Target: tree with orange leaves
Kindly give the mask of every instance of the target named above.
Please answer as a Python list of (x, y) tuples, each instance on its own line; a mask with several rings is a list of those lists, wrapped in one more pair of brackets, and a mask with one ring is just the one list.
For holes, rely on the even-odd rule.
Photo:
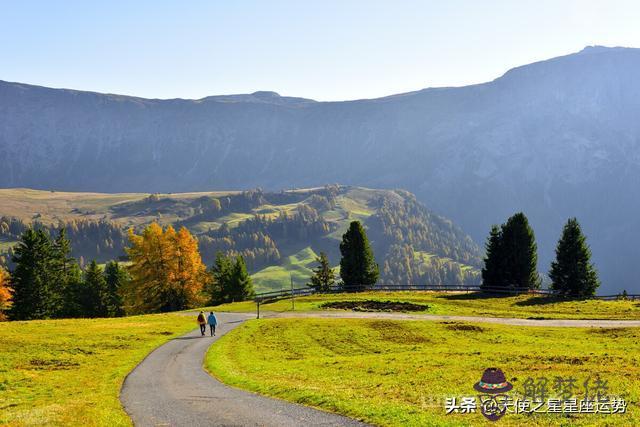
[(9, 303), (11, 299), (11, 293), (9, 285), (9, 274), (0, 266), (0, 321), (6, 320), (6, 317), (4, 313), (8, 308)]
[(164, 229), (156, 223), (151, 223), (140, 235), (136, 235), (133, 230), (129, 230), (129, 238), (131, 246), (127, 251), (131, 264), (129, 271), (132, 279), (124, 291), (125, 305), (128, 312), (133, 313), (174, 311), (192, 307), (201, 302), (201, 292), (209, 278), (199, 252), (197, 240), (184, 226), (177, 233), (171, 225)]

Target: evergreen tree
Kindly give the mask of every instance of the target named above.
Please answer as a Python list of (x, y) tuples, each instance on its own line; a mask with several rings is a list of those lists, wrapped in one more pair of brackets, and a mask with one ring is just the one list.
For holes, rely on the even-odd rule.
[(124, 315), (123, 304), (121, 294), (121, 290), (124, 289), (128, 280), (128, 275), (125, 269), (120, 267), (117, 261), (110, 261), (105, 268), (104, 273), (106, 284), (106, 292), (103, 296), (103, 304), (106, 308), (107, 314), (110, 317), (119, 317)]
[(537, 270), (537, 246), (535, 240), (534, 232), (529, 225), (528, 220), (524, 214), (520, 212), (509, 218), (502, 228), (502, 252), (505, 264), (504, 273), (505, 285), (520, 288), (526, 288), (533, 289), (539, 287), (540, 280)]
[(343, 235), (340, 250), (342, 256), (340, 264), (341, 269), (340, 274), (347, 291), (357, 291), (367, 289), (375, 284), (379, 276), (379, 270), (374, 258), (373, 252), (362, 224), (358, 221), (352, 221), (347, 232)]
[(43, 230), (34, 230), (30, 227), (21, 235), (19, 243), (15, 246), (12, 261), (15, 267), (11, 275), (11, 286), (13, 290), (12, 306), (10, 312), (10, 317), (15, 320), (43, 319), (52, 317), (55, 313), (55, 297), (50, 286), (51, 257), (52, 247), (50, 239)]
[(486, 244), (486, 256), (484, 260), (484, 266), (482, 270), (482, 283), (481, 288), (495, 288), (505, 286), (504, 271), (504, 256), (502, 241), (502, 232), (499, 226), (495, 225), (492, 228)]
[(316, 262), (320, 265), (313, 270), (313, 274), (310, 279), (311, 283), (307, 286), (314, 288), (316, 292), (328, 292), (335, 282), (335, 275), (330, 265), (327, 255), (323, 252), (321, 252), (319, 257), (316, 258)]
[(107, 284), (104, 274), (102, 270), (94, 259), (86, 269), (84, 275), (84, 281), (82, 285), (82, 291), (80, 295), (80, 304), (82, 308), (84, 317), (106, 317), (108, 314), (107, 308), (104, 303), (107, 292)]
[(244, 301), (253, 298), (255, 295), (251, 278), (248, 273), (245, 262), (242, 256), (238, 256), (232, 268), (230, 284), (229, 288), (231, 301)]
[(215, 261), (210, 272), (211, 276), (211, 280), (207, 289), (207, 293), (209, 297), (209, 304), (214, 305), (220, 304), (231, 301), (231, 293), (230, 289), (231, 283), (231, 278), (233, 270), (233, 262), (221, 251), (217, 251)]
[(591, 261), (591, 252), (587, 244), (586, 239), (576, 218), (570, 218), (564, 227), (563, 231), (556, 248), (556, 259), (551, 265), (549, 276), (552, 282), (552, 289), (561, 295), (575, 297), (586, 297), (594, 295), (599, 285), (598, 274)]
[(82, 277), (82, 272), (77, 262), (69, 265), (66, 282), (65, 283), (62, 306), (58, 305), (58, 317), (72, 318), (77, 317), (85, 317), (85, 311), (82, 305), (82, 301), (84, 289), (84, 283)]
[(80, 316), (82, 310), (79, 304), (79, 297), (78, 293), (82, 284), (81, 273), (75, 259), (71, 257), (71, 242), (66, 236), (66, 229), (62, 227), (52, 245), (51, 268), (52, 305), (56, 317), (73, 317)]

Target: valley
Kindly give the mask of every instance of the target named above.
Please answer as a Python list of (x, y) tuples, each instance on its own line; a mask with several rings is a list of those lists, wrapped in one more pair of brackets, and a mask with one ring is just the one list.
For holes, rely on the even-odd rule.
[(153, 194), (143, 193), (122, 193), (118, 194), (58, 192), (23, 189), (0, 189), (0, 257), (9, 264), (11, 247), (28, 224), (47, 228), (52, 233), (62, 225), (66, 228), (72, 242), (72, 255), (86, 263), (94, 259), (101, 263), (114, 259), (126, 262), (124, 247), (128, 246), (127, 229), (139, 230), (152, 222), (177, 227), (184, 226), (197, 236), (201, 253), (206, 264), (211, 265), (217, 251), (243, 256), (252, 274), (256, 292), (288, 288), (293, 283), (295, 287), (306, 286), (320, 251), (326, 252), (333, 266), (337, 265), (339, 258), (338, 244), (350, 221), (361, 220), (367, 227), (381, 271), (382, 282), (414, 286), (431, 285), (479, 284), (480, 248), (460, 229), (450, 221), (430, 211), (411, 194), (400, 190), (380, 190), (357, 187), (332, 185), (323, 187), (275, 192), (266, 192), (259, 189), (246, 191)]

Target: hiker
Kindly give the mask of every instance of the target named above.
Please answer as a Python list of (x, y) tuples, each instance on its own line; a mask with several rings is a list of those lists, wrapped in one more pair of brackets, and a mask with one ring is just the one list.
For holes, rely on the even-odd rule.
[(197, 321), (200, 327), (200, 331), (202, 336), (206, 335), (205, 334), (206, 328), (206, 322), (205, 317), (203, 312), (201, 311), (198, 316), (197, 319)]
[(217, 323), (217, 319), (214, 313), (212, 312), (209, 313), (207, 321), (208, 322), (210, 329), (211, 336), (215, 336), (215, 331)]

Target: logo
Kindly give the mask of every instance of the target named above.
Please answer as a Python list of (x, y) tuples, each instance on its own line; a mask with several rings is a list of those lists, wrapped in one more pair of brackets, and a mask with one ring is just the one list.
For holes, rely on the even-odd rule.
[(515, 390), (501, 369), (493, 367), (485, 370), (478, 382), (472, 387), (480, 395), (447, 397), (445, 403), (446, 414), (470, 414), (479, 412), (490, 421), (497, 421), (507, 414), (548, 414), (552, 416), (564, 416), (578, 414), (597, 414), (602, 415), (625, 414), (627, 409), (627, 402), (623, 396), (613, 395), (609, 392), (608, 380), (602, 378), (598, 375), (594, 378), (589, 376), (582, 381), (572, 376), (566, 377), (561, 376), (533, 378), (528, 377), (522, 382), (520, 390)]
[(481, 412), (484, 417), (492, 421), (496, 421), (505, 415), (507, 411), (509, 403), (509, 397), (506, 393), (512, 390), (513, 386), (506, 379), (502, 370), (498, 368), (489, 368), (484, 371), (480, 381), (474, 385), (474, 389), (482, 394), (479, 396), (481, 405)]

